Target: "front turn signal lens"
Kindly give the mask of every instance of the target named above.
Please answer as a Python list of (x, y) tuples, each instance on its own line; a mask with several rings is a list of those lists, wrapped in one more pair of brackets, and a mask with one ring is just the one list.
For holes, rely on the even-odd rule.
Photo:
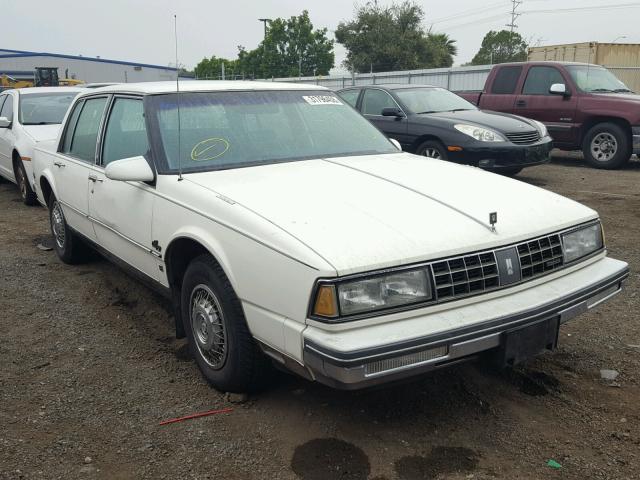
[(335, 286), (331, 285), (321, 285), (318, 289), (313, 311), (314, 315), (333, 318), (338, 316), (337, 301), (335, 289)]

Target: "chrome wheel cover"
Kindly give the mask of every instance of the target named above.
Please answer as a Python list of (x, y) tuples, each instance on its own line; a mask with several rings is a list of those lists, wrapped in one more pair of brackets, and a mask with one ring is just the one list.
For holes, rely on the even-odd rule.
[(605, 162), (611, 160), (617, 152), (618, 148), (618, 144), (616, 138), (611, 134), (607, 132), (603, 132), (598, 134), (592, 139), (590, 147), (591, 154), (594, 159), (598, 161)]
[(442, 157), (438, 149), (431, 147), (427, 147), (424, 152), (424, 156), (436, 159), (441, 159)]
[(189, 307), (190, 323), (196, 347), (200, 355), (210, 368), (218, 370), (224, 366), (227, 356), (227, 339), (223, 312), (217, 297), (207, 285), (199, 284), (192, 290)]
[(65, 227), (65, 221), (63, 212), (60, 204), (56, 200), (52, 206), (51, 217), (51, 227), (54, 238), (56, 243), (60, 249), (64, 249), (65, 245), (66, 236)]

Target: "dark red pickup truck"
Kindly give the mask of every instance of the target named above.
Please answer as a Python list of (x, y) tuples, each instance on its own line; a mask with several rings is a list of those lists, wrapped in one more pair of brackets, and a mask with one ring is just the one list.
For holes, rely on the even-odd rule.
[(587, 161), (596, 168), (614, 169), (623, 166), (633, 153), (640, 154), (640, 96), (630, 90), (608, 70), (602, 66), (577, 63), (551, 62), (527, 62), (495, 65), (488, 76), (483, 92), (456, 92), (482, 109), (516, 114), (544, 122), (557, 148), (565, 150), (582, 150)]

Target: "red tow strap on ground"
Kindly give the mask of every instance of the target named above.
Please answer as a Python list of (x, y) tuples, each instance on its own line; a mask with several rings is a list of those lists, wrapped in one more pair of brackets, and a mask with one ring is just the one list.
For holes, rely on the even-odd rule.
[(206, 412), (197, 413), (182, 417), (161, 421), (158, 425), (165, 425), (179, 422), (206, 416), (225, 413), (229, 413), (233, 411), (233, 408), (225, 408), (223, 409), (206, 411)]

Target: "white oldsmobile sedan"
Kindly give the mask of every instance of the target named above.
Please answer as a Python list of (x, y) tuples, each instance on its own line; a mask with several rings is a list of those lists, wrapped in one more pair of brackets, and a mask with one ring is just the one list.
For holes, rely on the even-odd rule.
[(39, 87), (10, 90), (3, 91), (0, 95), (0, 176), (17, 183), (24, 203), (28, 205), (34, 205), (38, 203), (33, 187), (33, 176), (31, 162), (35, 145), (39, 142), (54, 140), (58, 135), (61, 123), (69, 106), (74, 98), (81, 89), (68, 87)]
[(617, 294), (628, 275), (628, 264), (607, 257), (601, 223), (595, 210), (537, 187), (477, 169), (404, 153), (336, 95), (324, 88), (307, 85), (249, 82), (190, 82), (181, 83), (153, 83), (117, 85), (79, 95), (70, 109), (58, 140), (36, 150), (34, 165), (38, 198), (49, 208), (56, 253), (67, 264), (81, 261), (85, 246), (89, 244), (171, 298), (175, 307), (177, 336), (186, 336), (201, 372), (214, 387), (227, 391), (250, 391), (264, 384), (266, 367), (273, 361), (307, 378), (342, 388), (358, 388), (427, 372), (487, 353), (504, 365), (519, 363), (557, 344), (560, 325)]

